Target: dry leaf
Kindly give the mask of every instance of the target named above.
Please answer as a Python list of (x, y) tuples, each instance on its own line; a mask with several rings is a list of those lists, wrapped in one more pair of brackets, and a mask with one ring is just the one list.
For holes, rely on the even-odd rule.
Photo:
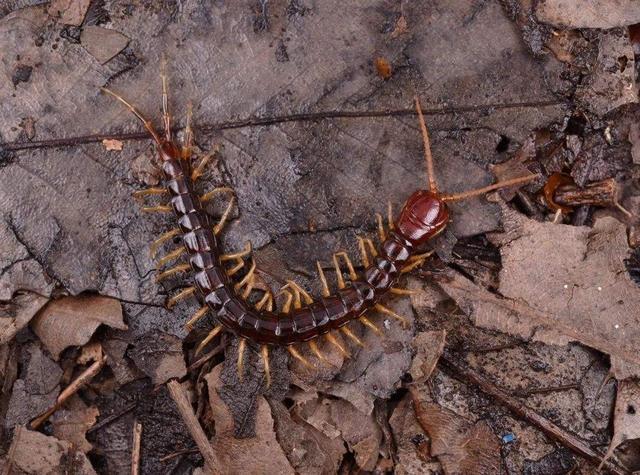
[(13, 467), (18, 469), (28, 474), (39, 475), (70, 473), (78, 475), (95, 475), (96, 473), (86, 456), (81, 452), (76, 451), (69, 442), (59, 440), (54, 437), (47, 436), (38, 432), (31, 431), (19, 426), (15, 431), (11, 449), (13, 453)]
[(539, 21), (570, 29), (581, 28), (598, 28), (607, 29), (640, 23), (640, 4), (634, 0), (583, 0), (578, 2), (562, 0), (546, 0), (536, 3), (535, 15)]
[(162, 384), (170, 379), (183, 377), (187, 372), (182, 347), (182, 343), (181, 339), (173, 335), (157, 331), (152, 331), (137, 339), (128, 354), (139, 369), (152, 379), (153, 384)]
[(392, 69), (390, 63), (386, 59), (382, 57), (378, 57), (375, 61), (375, 66), (378, 74), (382, 79), (387, 80), (391, 78), (392, 74)]
[(623, 262), (628, 252), (624, 225), (611, 218), (598, 219), (593, 228), (571, 226), (530, 220), (510, 210), (505, 210), (505, 225), (507, 232), (492, 238), (501, 245), (503, 268), (500, 273), (500, 297), (480, 287), (458, 274), (451, 272), (439, 283), (467, 314), (471, 315), (477, 325), (526, 338), (531, 338), (551, 344), (565, 344), (570, 341), (578, 341), (611, 355), (612, 369), (618, 378), (640, 373), (640, 358), (637, 351), (637, 343), (640, 339), (640, 294), (624, 268)]
[(210, 404), (217, 433), (212, 441), (212, 446), (227, 474), (263, 473), (284, 474), (293, 474), (294, 471), (277, 441), (274, 427), (274, 423), (268, 403), (262, 396), (257, 398), (257, 405), (255, 437), (238, 439), (234, 435), (234, 422), (233, 417), (227, 406), (219, 396), (218, 391), (222, 386), (221, 378), (222, 365), (217, 365), (205, 378), (208, 385)]
[(60, 409), (51, 417), (51, 422), (53, 426), (53, 435), (59, 439), (72, 443), (73, 447), (87, 454), (93, 447), (87, 440), (85, 436), (88, 429), (94, 425), (99, 414), (99, 410), (95, 407), (88, 407), (78, 396), (74, 396)]
[(441, 464), (446, 475), (480, 475), (500, 473), (500, 445), (497, 438), (485, 422), (480, 421), (475, 424), (433, 402), (421, 402), (416, 390), (412, 388), (411, 393), (417, 418), (420, 424), (429, 435), (431, 442), (431, 455), (437, 457)]
[(59, 19), (60, 22), (67, 25), (80, 26), (83, 22), (87, 11), (90, 4), (90, 0), (52, 0), (48, 8), (48, 14)]
[(121, 151), (123, 148), (123, 142), (119, 140), (115, 139), (103, 139), (102, 142), (103, 145), (107, 151)]
[(608, 459), (619, 445), (629, 440), (640, 439), (640, 382), (629, 380), (619, 381), (616, 399), (614, 414), (614, 431), (612, 439), (605, 458)]
[(51, 301), (35, 318), (32, 323), (32, 328), (45, 345), (54, 358), (58, 359), (62, 351), (69, 346), (81, 346), (87, 343), (97, 328), (102, 324), (125, 331), (127, 327), (123, 321), (122, 307), (119, 301), (111, 298), (100, 296), (78, 296), (76, 297), (64, 297), (60, 299)]
[(129, 42), (129, 38), (117, 31), (93, 25), (83, 27), (80, 39), (82, 46), (97, 60), (103, 64), (110, 60), (126, 47)]
[(416, 353), (409, 371), (412, 377), (413, 383), (424, 383), (430, 378), (444, 349), (446, 334), (444, 329), (439, 331), (433, 331), (421, 332), (416, 335), (413, 340), (412, 345)]
[(408, 27), (406, 19), (403, 15), (401, 15), (396, 22), (394, 29), (391, 33), (391, 38), (396, 38), (401, 35), (408, 32)]
[(6, 303), (0, 303), (0, 345), (3, 345), (11, 341), (18, 331), (25, 327), (42, 307), (47, 303), (49, 299), (31, 292), (18, 295), (12, 300)]

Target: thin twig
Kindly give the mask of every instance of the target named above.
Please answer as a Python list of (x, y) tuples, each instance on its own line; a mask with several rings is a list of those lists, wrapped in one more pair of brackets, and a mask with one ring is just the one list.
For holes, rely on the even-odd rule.
[(205, 461), (205, 468), (214, 473), (221, 473), (220, 465), (211, 445), (195, 414), (184, 390), (179, 382), (173, 380), (166, 384), (171, 396), (175, 403), (189, 432), (196, 443)]
[[(215, 131), (250, 127), (275, 125), (288, 122), (314, 121), (344, 118), (365, 118), (405, 116), (416, 115), (415, 109), (399, 109), (397, 110), (359, 111), (328, 111), (312, 113), (305, 113), (267, 117), (255, 117), (231, 121), (227, 121), (200, 126), (199, 130), (204, 133), (209, 133)], [(45, 140), (26, 142), (18, 142), (0, 143), (0, 151), (14, 151), (32, 149), (75, 146), (84, 144), (101, 142), (106, 139), (127, 140), (140, 140), (149, 138), (148, 132), (135, 132), (133, 133), (107, 133)], [(455, 107), (422, 110), (424, 115), (442, 115), (469, 112), (477, 112), (496, 109), (543, 107), (563, 104), (563, 101), (542, 101), (538, 102), (522, 102)], [(181, 129), (175, 127), (172, 131), (177, 132)]]
[(549, 437), (559, 442), (563, 445), (596, 465), (602, 464), (615, 475), (624, 475), (630, 473), (607, 461), (603, 461), (603, 457), (582, 440), (561, 428), (522, 403), (517, 399), (499, 388), (486, 378), (473, 370), (459, 363), (456, 358), (444, 353), (439, 360), (439, 364), (452, 373), (458, 379), (465, 383), (470, 383), (476, 385), (484, 392), (509, 409), (518, 416), (536, 427)]
[(113, 422), (137, 407), (137, 403), (132, 403), (127, 406), (119, 413), (109, 416), (102, 420), (91, 428), (87, 430), (87, 434), (94, 432)]
[(141, 442), (142, 432), (142, 424), (137, 421), (134, 422), (133, 431), (132, 451), (131, 456), (131, 475), (138, 475), (140, 471)]
[(163, 457), (158, 460), (161, 462), (166, 462), (176, 457), (187, 454), (192, 454), (199, 453), (199, 449), (197, 448), (193, 448), (191, 449), (185, 449), (174, 452)]
[(41, 415), (34, 419), (29, 425), (30, 429), (35, 430), (60, 408), (66, 401), (87, 383), (100, 371), (107, 361), (107, 357), (105, 354), (102, 358), (96, 361), (71, 383), (68, 387), (64, 389), (58, 397), (55, 404), (49, 409)]

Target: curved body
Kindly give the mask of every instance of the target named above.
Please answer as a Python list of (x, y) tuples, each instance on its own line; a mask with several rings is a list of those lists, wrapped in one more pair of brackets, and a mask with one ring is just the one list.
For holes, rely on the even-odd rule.
[(442, 230), (449, 220), (447, 206), (434, 194), (427, 191), (418, 191), (409, 198), (387, 239), (381, 244), (374, 262), (365, 270), (361, 279), (352, 282), (345, 288), (328, 297), (323, 297), (313, 303), (285, 314), (257, 310), (235, 294), (233, 283), (221, 265), (218, 241), (213, 231), (213, 224), (201, 205), (191, 180), (189, 162), (180, 158), (180, 153), (172, 142), (163, 142), (160, 147), (166, 186), (171, 194), (171, 204), (177, 216), (184, 245), (189, 255), (190, 265), (194, 272), (195, 282), (202, 299), (217, 316), (218, 321), (228, 330), (255, 343), (271, 345), (287, 345), (307, 341), (338, 328), (358, 318), (375, 305), (396, 281), (402, 268), (420, 245)]

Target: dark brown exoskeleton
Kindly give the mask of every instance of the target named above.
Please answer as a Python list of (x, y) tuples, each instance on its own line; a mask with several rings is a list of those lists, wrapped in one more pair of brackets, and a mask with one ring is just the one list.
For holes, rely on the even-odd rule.
[[(382, 218), (378, 215), (379, 246), (375, 246), (370, 239), (359, 239), (363, 270), (358, 274), (346, 253), (337, 251), (333, 257), (338, 289), (331, 295), (325, 274), (318, 262), (318, 270), (322, 285), (322, 296), (314, 300), (307, 292), (294, 282), (288, 282), (280, 291), (285, 297), (282, 307), (276, 312), (274, 295), (268, 287), (260, 284), (253, 258), (248, 272), (236, 283), (233, 276), (244, 267), (244, 258), (252, 252), (249, 244), (244, 251), (228, 254), (221, 253), (217, 237), (225, 223), (234, 203), (233, 192), (230, 188), (218, 188), (203, 195), (196, 194), (194, 184), (213, 155), (206, 155), (194, 168), (191, 155), (192, 134), (189, 111), (183, 147), (178, 147), (171, 137), (166, 76), (162, 74), (164, 137), (158, 134), (151, 123), (138, 110), (119, 95), (104, 89), (123, 103), (141, 120), (157, 145), (164, 176), (163, 186), (140, 191), (135, 195), (169, 195), (170, 204), (142, 208), (146, 211), (174, 212), (178, 226), (162, 236), (152, 244), (152, 256), (165, 243), (177, 238), (181, 239), (182, 245), (159, 260), (159, 267), (185, 256), (189, 260), (160, 273), (159, 280), (183, 272), (191, 272), (193, 285), (166, 301), (169, 308), (188, 296), (195, 295), (203, 305), (186, 324), (189, 329), (206, 314), (212, 311), (218, 323), (201, 343), (196, 351), (200, 351), (224, 329), (239, 336), (238, 369), (241, 378), (246, 341), (260, 345), (268, 384), (269, 380), (268, 348), (272, 345), (286, 345), (293, 356), (308, 365), (308, 361), (294, 345), (306, 341), (320, 362), (325, 360), (315, 341), (323, 335), (344, 354), (348, 354), (344, 344), (332, 332), (337, 329), (360, 346), (361, 342), (347, 325), (356, 320), (380, 334), (380, 330), (367, 316), (375, 311), (405, 322), (405, 319), (380, 302), (388, 293), (409, 295), (409, 290), (396, 287), (401, 274), (421, 265), (429, 254), (422, 251), (425, 243), (444, 230), (449, 220), (447, 202), (530, 181), (536, 174), (456, 195), (443, 195), (438, 192), (434, 176), (428, 134), (418, 99), (415, 103), (422, 131), (430, 189), (415, 191), (405, 203), (397, 219), (393, 221), (389, 210), (388, 230), (383, 227)], [(220, 194), (231, 194), (231, 199), (221, 218), (215, 224), (202, 205)], [(339, 259), (345, 261), (350, 279), (345, 283)], [(248, 298), (256, 290), (263, 295), (257, 302)]]

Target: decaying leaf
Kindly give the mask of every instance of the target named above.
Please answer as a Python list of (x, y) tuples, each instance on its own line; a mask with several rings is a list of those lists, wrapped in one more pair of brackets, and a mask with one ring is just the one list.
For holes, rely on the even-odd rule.
[(80, 26), (84, 19), (87, 11), (90, 4), (90, 0), (53, 0), (48, 7), (48, 13), (55, 18), (58, 18), (60, 22), (67, 25)]
[(221, 463), (230, 474), (249, 473), (263, 473), (294, 474), (293, 469), (277, 440), (270, 408), (264, 397), (257, 398), (257, 407), (255, 431), (255, 437), (239, 439), (235, 437), (234, 419), (228, 407), (220, 397), (218, 391), (222, 386), (221, 376), (222, 370), (222, 365), (217, 365), (205, 378), (208, 385), (210, 404), (217, 433), (211, 443)]
[(159, 331), (154, 331), (144, 335), (135, 341), (134, 346), (127, 352), (139, 369), (152, 379), (154, 384), (161, 384), (172, 378), (180, 378), (186, 374), (186, 367), (182, 347), (182, 342), (178, 337)]
[(424, 383), (430, 378), (444, 349), (446, 334), (444, 329), (439, 331), (430, 331), (418, 333), (414, 338), (412, 344), (416, 353), (413, 359), (409, 372), (414, 383)]
[(86, 456), (81, 452), (74, 449), (71, 443), (37, 432), (28, 430), (19, 426), (14, 433), (14, 437), (10, 451), (13, 455), (12, 466), (27, 474), (38, 475), (51, 475), (65, 473), (72, 473), (80, 475), (95, 475), (96, 473)]
[(103, 139), (102, 142), (103, 145), (107, 151), (121, 151), (123, 148), (123, 142), (119, 140), (115, 139)]
[(83, 28), (81, 35), (81, 43), (93, 57), (101, 63), (106, 63), (126, 47), (129, 42), (129, 38), (117, 31), (93, 25), (88, 25)]
[(624, 442), (636, 439), (640, 439), (640, 383), (632, 380), (623, 380), (618, 383), (618, 387), (615, 406), (614, 417), (614, 432), (605, 459), (610, 457), (618, 446)]
[(20, 379), (16, 380), (13, 386), (5, 423), (7, 428), (19, 425), (25, 424), (39, 414), (43, 412), (54, 404), (60, 391), (60, 380), (63, 374), (62, 369), (42, 350), (38, 344), (32, 344), (27, 348), (28, 360), (20, 375)]
[(18, 295), (8, 302), (0, 302), (0, 346), (8, 343), (16, 334), (19, 331), (26, 326), (41, 308), (47, 303), (49, 299), (35, 293), (27, 292)]
[(500, 445), (498, 440), (486, 423), (481, 421), (474, 423), (435, 403), (421, 400), (416, 390), (412, 387), (411, 394), (417, 419), (424, 430), (428, 433), (431, 440), (431, 455), (437, 457), (441, 464), (446, 475), (458, 474), (463, 475), (481, 475), (499, 473), (500, 469)]
[(88, 442), (85, 436), (87, 430), (94, 425), (99, 414), (99, 410), (95, 407), (88, 407), (78, 396), (74, 396), (60, 409), (52, 416), (51, 420), (53, 427), (53, 435), (59, 439), (64, 440), (71, 443), (75, 449), (79, 450), (84, 453), (88, 452), (92, 449), (92, 445)]
[(606, 29), (635, 24), (640, 22), (640, 6), (635, 0), (585, 0), (578, 2), (559, 0), (544, 0), (536, 4), (535, 14), (540, 21), (561, 27), (576, 28), (599, 28)]
[(122, 309), (120, 302), (111, 298), (100, 296), (71, 296), (51, 301), (35, 318), (32, 323), (33, 330), (43, 342), (51, 354), (57, 359), (62, 351), (69, 346), (80, 346), (87, 343), (97, 328), (102, 324), (122, 330), (128, 329), (124, 323)]
[(565, 344), (570, 341), (578, 341), (611, 355), (613, 370), (619, 379), (638, 373), (640, 362), (636, 347), (640, 337), (640, 316), (637, 311), (640, 305), (640, 294), (624, 268), (623, 262), (628, 252), (624, 225), (611, 218), (600, 218), (592, 228), (533, 221), (509, 210), (505, 210), (506, 233), (494, 236), (494, 241), (501, 243), (502, 265), (499, 291), (503, 299), (489, 292), (456, 273), (449, 273), (440, 285), (474, 320), (477, 325), (552, 344)]

